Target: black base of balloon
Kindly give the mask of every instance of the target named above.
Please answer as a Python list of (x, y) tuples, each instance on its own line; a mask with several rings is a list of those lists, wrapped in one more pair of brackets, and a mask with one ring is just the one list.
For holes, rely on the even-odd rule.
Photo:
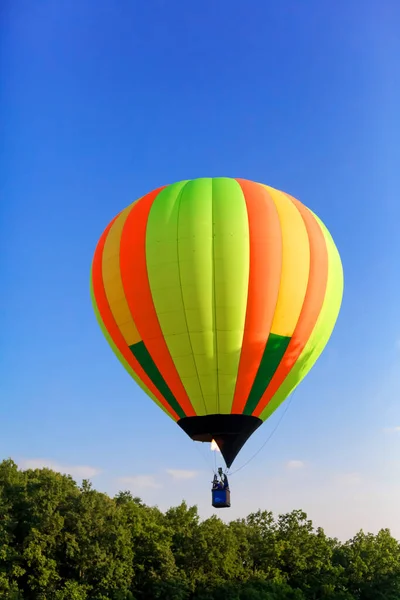
[(217, 443), (228, 468), (230, 467), (243, 446), (249, 438), (262, 423), (261, 419), (253, 416), (238, 414), (216, 414), (203, 416), (186, 417), (179, 420), (178, 424), (193, 441), (210, 442), (213, 440)]

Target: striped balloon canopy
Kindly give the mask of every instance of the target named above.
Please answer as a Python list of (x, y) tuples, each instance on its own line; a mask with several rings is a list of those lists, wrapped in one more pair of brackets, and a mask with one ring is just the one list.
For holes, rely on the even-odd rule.
[(133, 203), (117, 215), (104, 231), (95, 250), (91, 275), (91, 290), (94, 309), (102, 331), (119, 360), (145, 393), (195, 441), (216, 441), (229, 468), (248, 438), (285, 400), (310, 370), (327, 344), (339, 313), (343, 291), (343, 274), (340, 256), (328, 230), (316, 215), (290, 195), (262, 184), (242, 179), (220, 178), (200, 178), (176, 183), (154, 190)]

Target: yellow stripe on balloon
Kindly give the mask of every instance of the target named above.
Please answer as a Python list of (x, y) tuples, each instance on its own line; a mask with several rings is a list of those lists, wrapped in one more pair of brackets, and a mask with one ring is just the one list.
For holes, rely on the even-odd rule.
[(132, 208), (132, 204), (123, 210), (112, 226), (106, 239), (104, 247), (102, 265), (103, 282), (107, 299), (112, 313), (118, 327), (128, 346), (130, 346), (141, 341), (141, 337), (133, 320), (126, 298), (122, 281), (119, 261), (120, 255), (120, 242), (123, 229), (127, 218)]
[(279, 292), (273, 320), (271, 327), (271, 333), (281, 336), (291, 337), (295, 329), (301, 312), (307, 289), (310, 266), (310, 250), (307, 230), (301, 215), (296, 207), (286, 194), (265, 185), (265, 186), (276, 207), (280, 221), (282, 238), (282, 266)]
[(324, 302), (314, 328), (301, 354), (287, 377), (259, 417), (265, 421), (294, 390), (312, 368), (321, 354), (329, 340), (337, 320), (342, 302), (344, 283), (343, 267), (340, 256), (330, 233), (324, 224), (314, 213), (310, 211), (320, 226), (326, 241), (328, 253), (328, 278)]

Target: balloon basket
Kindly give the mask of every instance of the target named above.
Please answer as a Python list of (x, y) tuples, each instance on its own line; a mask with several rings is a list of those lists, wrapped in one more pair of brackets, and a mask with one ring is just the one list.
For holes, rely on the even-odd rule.
[(212, 490), (212, 506), (215, 508), (229, 508), (231, 505), (230, 494), (230, 490), (226, 489), (222, 490), (218, 489), (216, 490)]

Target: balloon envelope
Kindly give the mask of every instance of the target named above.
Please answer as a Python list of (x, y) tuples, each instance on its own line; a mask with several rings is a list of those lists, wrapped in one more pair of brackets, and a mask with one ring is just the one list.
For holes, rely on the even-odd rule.
[(146, 394), (194, 440), (207, 441), (215, 439), (229, 467), (248, 438), (279, 406), (310, 370), (327, 343), (336, 322), (343, 294), (343, 271), (338, 251), (326, 227), (307, 207), (287, 194), (262, 184), (240, 179), (220, 178), (204, 178), (178, 182), (153, 191), (133, 203), (115, 217), (101, 236), (94, 255), (91, 277), (92, 299), (97, 318), (105, 336), (120, 361)]

